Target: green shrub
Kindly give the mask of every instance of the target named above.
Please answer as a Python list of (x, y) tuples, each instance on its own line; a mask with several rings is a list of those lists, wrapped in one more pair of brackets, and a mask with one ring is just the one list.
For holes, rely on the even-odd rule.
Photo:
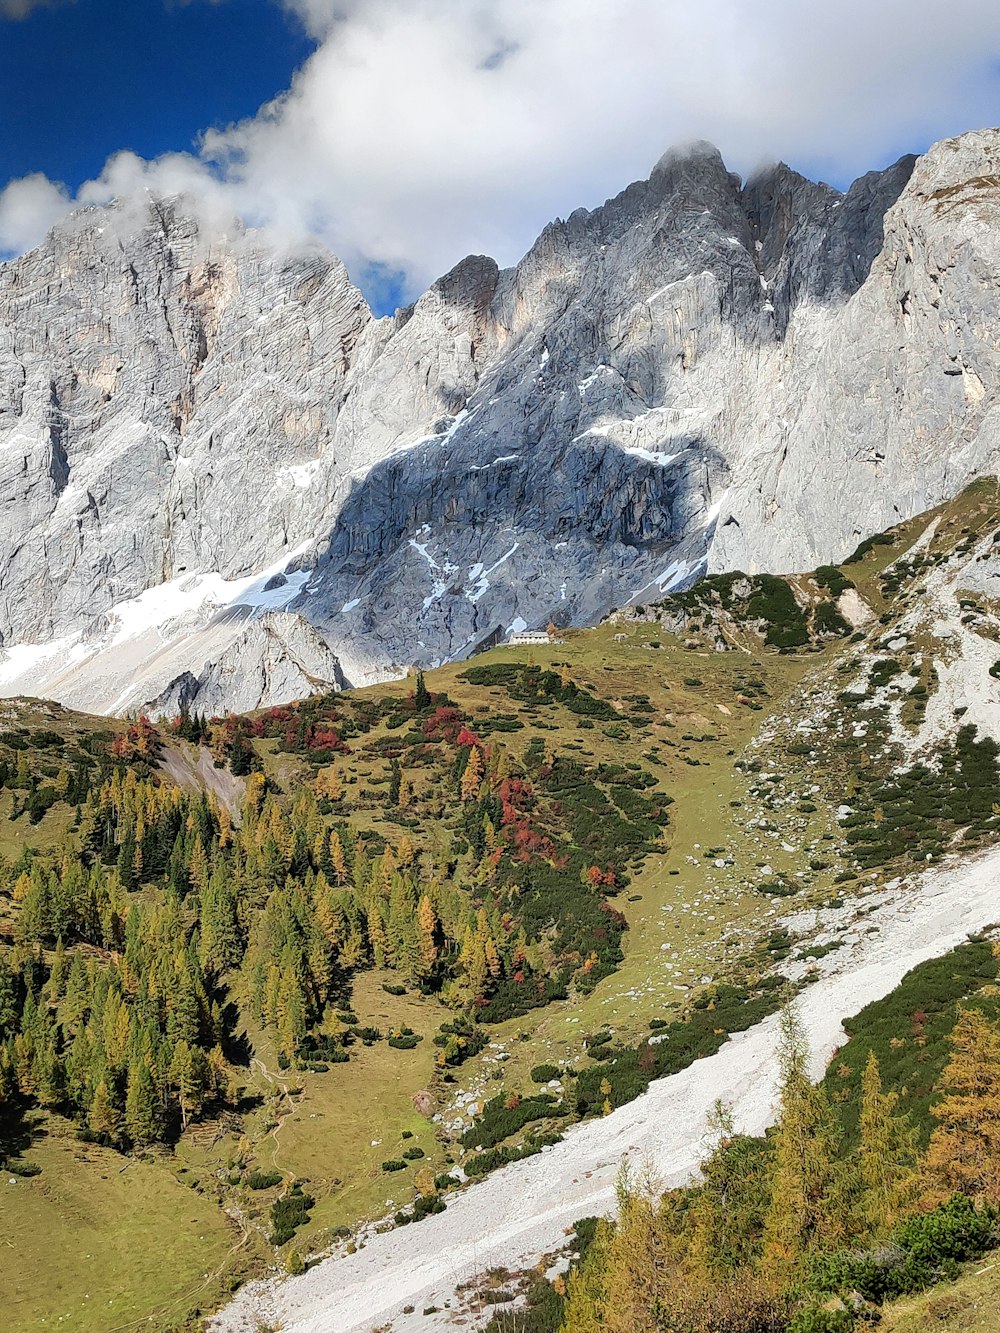
[(846, 591), (856, 586), (853, 581), (849, 578), (836, 566), (828, 565), (822, 565), (814, 571), (814, 578), (819, 586), (826, 588), (834, 599), (838, 598)]
[(530, 1072), (530, 1077), (533, 1082), (537, 1084), (543, 1084), (560, 1077), (560, 1071), (557, 1065), (549, 1063), (543, 1063), (532, 1068)]
[(829, 1309), (818, 1306), (810, 1306), (797, 1312), (787, 1326), (787, 1333), (851, 1333), (855, 1326), (855, 1320), (848, 1309)]
[(293, 1237), (297, 1229), (309, 1221), (310, 1212), (315, 1202), (314, 1198), (304, 1192), (300, 1182), (295, 1182), (287, 1193), (274, 1201), (271, 1207), (271, 1216), (272, 1226), (271, 1243), (280, 1247)]
[(847, 565), (860, 563), (871, 551), (880, 546), (891, 546), (895, 544), (896, 538), (892, 533), (880, 533), (863, 540), (855, 550), (843, 563)]
[(788, 581), (773, 575), (763, 574), (753, 577), (753, 591), (747, 603), (747, 613), (749, 617), (766, 622), (765, 644), (779, 648), (793, 648), (808, 643), (809, 637), (805, 613), (796, 600)]
[(2, 1171), (20, 1178), (32, 1178), (42, 1173), (42, 1167), (36, 1163), (20, 1160), (5, 1160), (2, 1165)]
[(509, 1137), (531, 1122), (550, 1117), (563, 1117), (569, 1113), (569, 1108), (551, 1094), (541, 1093), (520, 1099), (513, 1098), (501, 1093), (487, 1102), (480, 1117), (462, 1136), (461, 1143), (466, 1147), (490, 1147)]
[(262, 1190), (274, 1187), (282, 1182), (283, 1178), (281, 1171), (274, 1171), (268, 1172), (256, 1170), (246, 1178), (246, 1186), (252, 1190)]
[(989, 1208), (978, 1209), (968, 1198), (956, 1194), (949, 1202), (929, 1213), (904, 1222), (893, 1231), (890, 1243), (872, 1251), (840, 1251), (818, 1257), (814, 1262), (809, 1282), (815, 1291), (845, 1293), (857, 1291), (866, 1299), (876, 1303), (925, 1290), (939, 1282), (957, 1277), (961, 1263), (980, 1258), (998, 1243), (997, 1211)]

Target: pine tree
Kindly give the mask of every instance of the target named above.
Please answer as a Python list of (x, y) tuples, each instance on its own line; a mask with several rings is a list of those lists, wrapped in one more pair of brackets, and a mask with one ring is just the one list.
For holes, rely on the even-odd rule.
[(88, 1115), (88, 1126), (95, 1134), (105, 1136), (113, 1143), (117, 1143), (121, 1134), (122, 1118), (112, 1099), (106, 1080), (102, 1078), (97, 1085)]
[(931, 1138), (925, 1161), (928, 1202), (942, 1202), (955, 1191), (992, 1204), (1000, 1204), (1000, 1033), (981, 1011), (964, 1008), (960, 1010), (952, 1036), (952, 1054), (940, 1081), (946, 1095), (931, 1110), (939, 1123)]
[(125, 1128), (129, 1139), (135, 1147), (145, 1147), (156, 1140), (158, 1132), (158, 1119), (155, 1087), (148, 1065), (144, 1057), (138, 1057), (129, 1064), (125, 1111)]
[(858, 1163), (861, 1188), (861, 1219), (871, 1239), (877, 1239), (887, 1234), (915, 1200), (919, 1178), (917, 1170), (917, 1131), (906, 1116), (897, 1114), (899, 1097), (896, 1092), (883, 1090), (878, 1060), (873, 1050), (869, 1055), (862, 1082)]
[(839, 1240), (840, 1224), (835, 1205), (837, 1138), (836, 1124), (823, 1088), (813, 1085), (808, 1074), (808, 1050), (800, 1022), (790, 1008), (782, 1016), (780, 1057), (781, 1075), (781, 1114), (775, 1132), (770, 1204), (765, 1224), (763, 1261), (766, 1274), (781, 1281), (790, 1277), (802, 1257)]

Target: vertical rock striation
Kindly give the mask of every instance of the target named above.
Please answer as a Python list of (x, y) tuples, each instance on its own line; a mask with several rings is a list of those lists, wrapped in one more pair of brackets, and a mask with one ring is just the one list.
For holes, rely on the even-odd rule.
[[(200, 682), (214, 708), (243, 697), (234, 679), (257, 649), (266, 654), (265, 699), (313, 679), (293, 666), (298, 619), (310, 622), (354, 683), (467, 652), (497, 625), (585, 622), (626, 601), (646, 601), (710, 568), (791, 569), (842, 556), (864, 535), (930, 506), (996, 465), (1000, 243), (1000, 131), (980, 131), (861, 178), (845, 195), (778, 165), (741, 184), (707, 143), (668, 152), (650, 174), (598, 209), (550, 224), (514, 269), (472, 255), (393, 318), (375, 319), (338, 260), (319, 249), (283, 254), (257, 234), (199, 223), (190, 200), (145, 200), (72, 216), (35, 252), (0, 267), (0, 634), (9, 659), (0, 663), (0, 689), (63, 690), (70, 663), (75, 702), (108, 673), (107, 654), (136, 664), (127, 707)], [(257, 643), (246, 623), (281, 612), (280, 628)], [(325, 659), (314, 686), (339, 683), (339, 666)], [(94, 686), (94, 703), (112, 708), (111, 690)]]

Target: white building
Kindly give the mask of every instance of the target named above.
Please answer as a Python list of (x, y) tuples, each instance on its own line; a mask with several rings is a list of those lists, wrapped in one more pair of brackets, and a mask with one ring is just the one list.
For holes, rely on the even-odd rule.
[(510, 633), (507, 641), (508, 645), (529, 645), (533, 646), (548, 645), (551, 640), (547, 631), (540, 631), (522, 630)]

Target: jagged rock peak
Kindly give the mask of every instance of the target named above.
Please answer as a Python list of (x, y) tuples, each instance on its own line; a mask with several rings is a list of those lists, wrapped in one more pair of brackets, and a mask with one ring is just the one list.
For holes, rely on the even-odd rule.
[[(845, 554), (862, 536), (946, 498), (1000, 457), (1000, 363), (990, 330), (1000, 324), (1000, 131), (980, 131), (861, 178), (843, 196), (778, 163), (741, 184), (710, 145), (683, 146), (603, 206), (552, 224), (512, 269), (469, 255), (396, 318), (375, 320), (338, 260), (320, 250), (289, 256), (256, 237), (203, 227), (173, 201), (138, 200), (136, 231), (116, 233), (131, 204), (65, 224), (38, 250), (0, 268), (0, 629), (0, 690), (95, 698), (112, 710), (139, 687), (121, 680), (122, 662), (142, 664), (143, 700), (199, 682), (210, 698), (238, 697), (233, 669), (275, 649), (262, 614), (289, 611), (309, 621), (355, 683), (466, 654), (496, 627), (587, 622), (626, 602), (648, 602), (711, 568), (804, 569)], [(308, 688), (310, 673), (271, 658), (261, 689)]]
[(741, 179), (727, 168), (720, 150), (713, 144), (704, 140), (693, 140), (679, 143), (667, 149), (655, 164), (650, 174), (650, 182), (662, 192), (678, 188), (682, 184), (703, 184), (709, 181), (725, 182), (729, 188), (738, 189)]
[(500, 268), (492, 257), (481, 255), (469, 255), (434, 283), (432, 288), (445, 302), (461, 307), (476, 309), (488, 304), (494, 292)]

